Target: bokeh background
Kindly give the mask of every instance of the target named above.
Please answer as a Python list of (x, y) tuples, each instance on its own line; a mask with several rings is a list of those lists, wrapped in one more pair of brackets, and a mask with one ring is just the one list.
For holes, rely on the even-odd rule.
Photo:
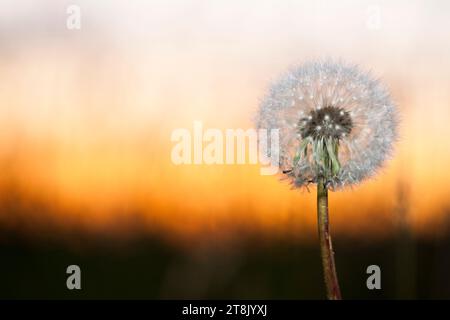
[[(290, 65), (313, 59), (331, 57), (359, 64), (364, 70), (369, 70), (388, 85), (401, 113), (400, 137), (393, 157), (374, 179), (350, 190), (330, 194), (331, 224), (343, 296), (349, 298), (450, 298), (450, 191), (449, 186), (450, 134), (450, 3), (446, 1), (293, 1), (202, 1), (198, 0), (146, 1), (83, 0), (63, 1), (0, 0), (0, 298), (324, 298), (324, 290), (316, 232), (315, 192), (293, 190), (276, 176), (260, 176), (258, 165), (174, 165), (171, 160), (171, 131), (180, 128), (192, 129), (193, 121), (201, 120), (206, 128), (252, 128), (252, 118), (269, 83)], [(82, 268), (82, 291), (67, 291), (65, 268), (72, 263)], [(366, 267), (372, 263), (382, 267), (382, 290), (370, 291), (366, 289)], [(81, 29), (67, 29), (68, 5), (78, 5), (81, 11)]]

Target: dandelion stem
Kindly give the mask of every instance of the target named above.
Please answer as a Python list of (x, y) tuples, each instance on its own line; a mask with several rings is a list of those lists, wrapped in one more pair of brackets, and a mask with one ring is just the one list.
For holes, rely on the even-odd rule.
[(335, 265), (333, 248), (329, 229), (328, 206), (328, 189), (325, 178), (319, 178), (317, 186), (317, 201), (318, 223), (318, 229), (324, 277), (328, 299), (333, 300), (340, 300), (341, 296)]

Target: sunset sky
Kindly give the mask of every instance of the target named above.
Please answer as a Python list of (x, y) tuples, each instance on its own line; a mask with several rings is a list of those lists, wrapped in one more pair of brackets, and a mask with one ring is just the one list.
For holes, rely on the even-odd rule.
[[(357, 187), (330, 195), (332, 228), (335, 236), (382, 237), (394, 232), (400, 220), (410, 224), (415, 233), (423, 236), (439, 233), (450, 212), (450, 142), (450, 58), (450, 3), (446, 1), (258, 1), (155, 1), (46, 1), (5, 0), (0, 5), (0, 224), (27, 234), (47, 225), (62, 231), (76, 229), (120, 235), (135, 231), (154, 232), (171, 241), (209, 237), (228, 238), (246, 231), (308, 239), (316, 234), (315, 193), (292, 189), (277, 176), (261, 176), (257, 165), (174, 165), (171, 160), (171, 133), (177, 128), (192, 130), (194, 121), (201, 120), (206, 128), (232, 129), (253, 127), (252, 118), (270, 82), (292, 64), (314, 59), (328, 57), (356, 63), (381, 79), (388, 86), (401, 114), (400, 137), (393, 156), (375, 178)], [(75, 2), (81, 8), (81, 30), (68, 30), (66, 7)]]

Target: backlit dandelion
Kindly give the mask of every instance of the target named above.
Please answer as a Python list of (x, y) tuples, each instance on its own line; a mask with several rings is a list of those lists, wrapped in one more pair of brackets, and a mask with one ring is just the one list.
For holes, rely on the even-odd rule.
[(296, 187), (306, 186), (311, 183), (318, 184), (318, 216), (319, 232), (326, 285), (329, 298), (340, 299), (340, 292), (334, 265), (334, 259), (328, 225), (328, 189), (336, 189), (356, 184), (373, 175), (390, 153), (392, 145), (396, 138), (397, 118), (396, 109), (386, 88), (369, 74), (361, 71), (355, 66), (328, 61), (310, 63), (290, 69), (275, 82), (261, 104), (257, 117), (257, 127), (261, 129), (279, 129), (280, 134), (279, 149), (279, 165), (286, 178)]

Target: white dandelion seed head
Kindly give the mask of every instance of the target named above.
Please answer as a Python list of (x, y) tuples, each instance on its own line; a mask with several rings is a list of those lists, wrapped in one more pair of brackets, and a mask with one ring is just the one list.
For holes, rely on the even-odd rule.
[[(315, 142), (335, 141), (339, 168), (328, 182), (335, 188), (356, 184), (373, 175), (390, 153), (397, 136), (398, 117), (396, 108), (386, 88), (369, 74), (360, 70), (355, 66), (328, 60), (327, 61), (313, 62), (291, 68), (274, 83), (262, 101), (256, 117), (256, 122), (259, 129), (279, 129), (280, 167), (294, 186), (301, 187), (318, 180), (323, 171), (317, 163), (314, 152)], [(299, 97), (309, 97), (312, 99), (295, 99), (293, 104), (291, 94), (294, 90)], [(294, 126), (282, 125), (287, 120), (298, 125)], [(307, 83), (303, 79), (308, 79)]]

